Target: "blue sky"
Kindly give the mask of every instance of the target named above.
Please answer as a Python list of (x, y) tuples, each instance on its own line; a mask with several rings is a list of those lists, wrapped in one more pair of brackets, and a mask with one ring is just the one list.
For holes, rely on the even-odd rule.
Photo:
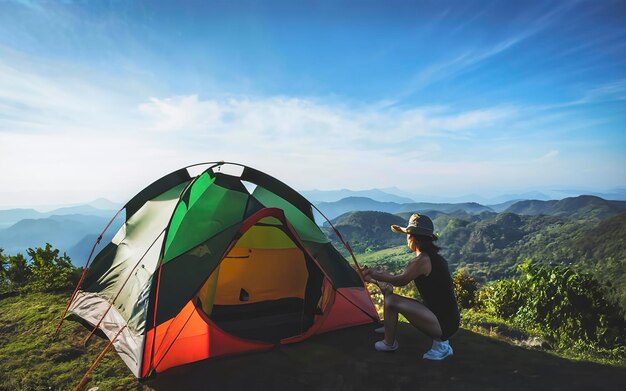
[(626, 1), (452, 1), (331, 1), (297, 2), (177, 1), (45, 2), (0, 0), (0, 207), (74, 203), (100, 197), (123, 201), (157, 178), (186, 164), (223, 159), (244, 163), (266, 171), (298, 189), (359, 189), (396, 187), (431, 198), (475, 193), (488, 197), (505, 193), (562, 189), (603, 192), (626, 185)]

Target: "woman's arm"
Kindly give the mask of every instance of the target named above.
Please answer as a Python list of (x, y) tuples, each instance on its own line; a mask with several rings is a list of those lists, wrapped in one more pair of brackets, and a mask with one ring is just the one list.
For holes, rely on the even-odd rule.
[(406, 285), (421, 275), (428, 275), (431, 270), (430, 258), (426, 254), (422, 254), (410, 262), (402, 273), (397, 275), (394, 275), (386, 271), (369, 269), (366, 274), (370, 279), (389, 283), (395, 286), (402, 286)]

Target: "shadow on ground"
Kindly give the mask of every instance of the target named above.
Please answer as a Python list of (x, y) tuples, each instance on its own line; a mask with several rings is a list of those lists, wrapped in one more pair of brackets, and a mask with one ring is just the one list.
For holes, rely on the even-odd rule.
[(157, 391), (178, 389), (193, 390), (368, 390), (470, 389), (487, 390), (528, 390), (559, 389), (578, 390), (601, 389), (626, 389), (626, 369), (590, 363), (570, 361), (543, 352), (518, 347), (462, 329), (451, 341), (455, 355), (441, 362), (432, 362), (421, 359), (421, 355), (430, 347), (430, 340), (407, 324), (399, 324), (400, 349), (393, 353), (374, 352), (373, 343), (381, 337), (373, 332), (373, 325), (347, 329), (320, 335), (302, 343), (276, 347), (273, 351), (208, 360), (172, 369), (143, 384)]

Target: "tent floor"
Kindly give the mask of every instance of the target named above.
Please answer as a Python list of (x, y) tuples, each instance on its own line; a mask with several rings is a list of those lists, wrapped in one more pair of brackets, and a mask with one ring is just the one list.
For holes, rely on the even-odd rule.
[(210, 318), (223, 330), (238, 337), (251, 340), (275, 343), (282, 339), (303, 333), (307, 329), (303, 324), (303, 300), (298, 298), (286, 298), (277, 300), (237, 305), (214, 305)]

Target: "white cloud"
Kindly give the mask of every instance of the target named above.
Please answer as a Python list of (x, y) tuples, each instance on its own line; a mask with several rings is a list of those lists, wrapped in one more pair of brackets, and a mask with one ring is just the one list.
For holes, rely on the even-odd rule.
[(349, 107), (324, 103), (318, 100), (289, 97), (257, 97), (233, 98), (221, 100), (213, 99), (202, 100), (196, 95), (160, 99), (154, 97), (139, 106), (139, 110), (147, 116), (150, 129), (162, 132), (192, 132), (194, 138), (219, 140), (223, 142), (237, 142), (244, 138), (261, 142), (287, 143), (294, 146), (312, 143), (330, 146), (340, 146), (344, 149), (350, 149), (351, 142), (356, 149), (365, 147), (369, 144), (378, 148), (395, 145), (419, 136), (436, 138), (466, 136), (465, 132), (491, 126), (497, 122), (516, 115), (516, 110), (509, 107), (499, 107), (455, 113), (440, 107), (435, 110), (427, 107), (406, 109), (370, 107)]
[[(298, 188), (379, 187), (394, 186), (417, 173), (430, 162), (445, 158), (445, 140), (461, 137), (514, 115), (510, 109), (496, 108), (454, 113), (445, 108), (378, 109), (373, 106), (354, 107), (325, 103), (320, 100), (289, 97), (246, 97), (222, 99), (202, 99), (195, 95), (146, 99), (134, 108), (122, 108), (114, 113), (115, 105), (107, 106), (107, 93), (93, 94), (98, 99), (75, 106), (79, 98), (72, 89), (51, 111), (46, 99), (31, 99), (23, 92), (13, 95), (4, 89), (4, 97), (15, 106), (23, 105), (27, 109), (13, 114), (20, 120), (9, 123), (6, 115), (0, 114), (0, 142), (3, 152), (0, 156), (0, 180), (6, 188), (21, 193), (0, 193), (0, 205), (14, 205), (16, 196), (21, 200), (42, 200), (38, 203), (68, 203), (102, 196), (122, 201), (155, 179), (182, 166), (202, 161), (223, 159), (248, 164), (273, 174)], [(458, 172), (460, 165), (453, 169), (433, 164), (429, 176)], [(53, 81), (46, 79), (45, 93), (57, 92), (66, 80)], [(39, 131), (34, 131), (28, 124), (35, 117)], [(71, 116), (81, 121), (63, 121)]]
[[(378, 103), (350, 104), (320, 98), (283, 96), (248, 96), (205, 98), (198, 94), (167, 96), (137, 81), (127, 84), (123, 76), (118, 80), (87, 70), (61, 64), (46, 63), (10, 53), (0, 60), (0, 207), (71, 203), (104, 197), (122, 202), (159, 177), (182, 166), (204, 161), (226, 160), (238, 162), (258, 168), (300, 189), (398, 187), (428, 193), (445, 192), (470, 193), (476, 187), (497, 184), (542, 183), (541, 162), (514, 156), (494, 157), (489, 144), (500, 128), (508, 128), (523, 117), (520, 108), (506, 105), (469, 110), (452, 110), (447, 107), (394, 107)], [(539, 156), (531, 139), (523, 145), (530, 149), (524, 156)], [(572, 167), (565, 166), (551, 173), (551, 180)], [(546, 154), (547, 159), (557, 156), (553, 151)]]

